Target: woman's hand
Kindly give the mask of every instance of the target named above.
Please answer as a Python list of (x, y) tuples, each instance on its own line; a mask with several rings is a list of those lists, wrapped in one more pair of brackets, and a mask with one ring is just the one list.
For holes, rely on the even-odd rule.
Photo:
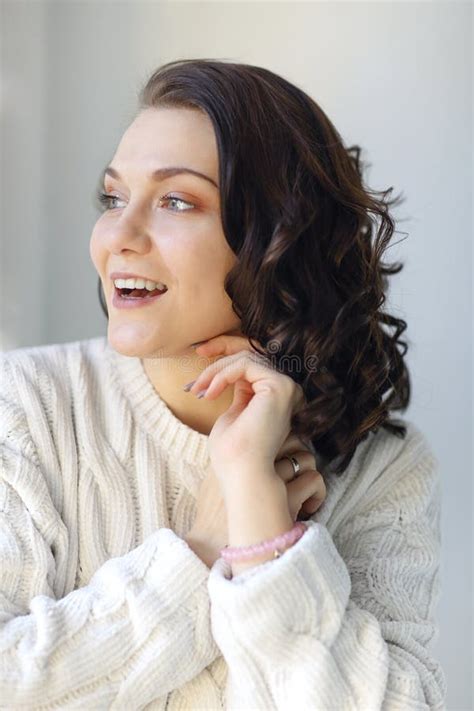
[[(294, 519), (298, 515), (300, 507), (308, 514), (314, 514), (323, 502), (326, 495), (326, 489), (323, 477), (316, 469), (316, 461), (309, 447), (294, 435), (290, 433), (278, 452), (274, 464), (275, 472), (287, 483), (294, 478), (293, 466), (288, 459), (282, 459), (286, 455), (292, 455), (297, 457), (301, 469), (298, 476), (306, 472), (312, 472), (318, 479), (315, 491), (309, 498), (300, 503), (296, 510), (297, 501), (294, 497), (290, 500), (294, 486), (290, 487), (289, 494), (289, 507)], [(247, 350), (252, 353), (257, 353), (248, 340), (240, 331), (236, 330), (227, 334), (222, 334), (193, 347), (198, 354), (208, 357), (226, 356), (233, 355), (243, 350)], [(260, 342), (254, 341), (260, 349), (264, 350)]]
[[(326, 496), (326, 487), (321, 473), (316, 470), (315, 458), (299, 438), (291, 433), (281, 447), (274, 465), (276, 472), (286, 484), (289, 510), (293, 520), (305, 520), (319, 509)], [(191, 529), (186, 537), (186, 541), (195, 552), (210, 568), (220, 556), (220, 551), (228, 542), (228, 531), (226, 506), (222, 494), (219, 480), (210, 463), (205, 477), (201, 484), (197, 499), (197, 513)], [(283, 458), (286, 453), (296, 457), (301, 468), (296, 478), (291, 463)]]
[[(294, 521), (298, 516), (303, 520), (316, 512), (324, 501), (326, 496), (326, 487), (321, 473), (317, 471), (314, 456), (310, 450), (298, 437), (290, 433), (280, 448), (274, 461), (274, 471), (286, 484), (289, 511)], [(219, 480), (211, 463), (208, 472), (201, 485), (198, 496), (196, 518), (186, 540), (204, 562), (210, 567), (219, 556), (219, 551), (226, 545), (228, 537), (226, 505), (223, 499)], [(205, 356), (232, 355), (246, 349), (254, 353), (248, 340), (238, 335), (221, 335), (196, 348), (196, 352)], [(291, 455), (296, 457), (301, 467), (300, 471), (295, 478), (292, 464), (284, 455)]]
[[(274, 464), (276, 472), (287, 484), (288, 507), (293, 520), (305, 520), (316, 512), (324, 502), (327, 491), (323, 476), (317, 469), (314, 455), (298, 437), (291, 433), (285, 441), (278, 454)], [(295, 477), (293, 466), (289, 460), (284, 455), (290, 455), (297, 459), (300, 466), (300, 470)]]
[(216, 421), (209, 436), (209, 452), (214, 469), (224, 486), (230, 482), (225, 480), (232, 476), (222, 471), (250, 466), (255, 469), (261, 467), (273, 470), (273, 463), (279, 449), (289, 433), (292, 414), (305, 401), (302, 387), (286, 374), (277, 371), (266, 358), (245, 349), (235, 354), (223, 357), (212, 363), (198, 376), (189, 392), (195, 395), (202, 391), (205, 398), (210, 399), (217, 397), (230, 385), (234, 384), (234, 395), (232, 404)]

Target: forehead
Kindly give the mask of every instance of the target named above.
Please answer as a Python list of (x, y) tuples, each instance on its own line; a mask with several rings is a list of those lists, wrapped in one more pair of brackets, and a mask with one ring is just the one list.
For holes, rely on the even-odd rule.
[(111, 163), (120, 171), (136, 171), (149, 173), (158, 168), (170, 165), (185, 165), (208, 174), (217, 181), (218, 175), (218, 159), (217, 144), (212, 123), (207, 115), (199, 110), (176, 108), (152, 108), (141, 111), (123, 134)]

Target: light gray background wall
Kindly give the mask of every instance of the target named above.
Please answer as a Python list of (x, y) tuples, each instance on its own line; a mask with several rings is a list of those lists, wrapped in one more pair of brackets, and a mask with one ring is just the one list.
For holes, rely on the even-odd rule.
[(330, 2), (89, 2), (2, 1), (1, 177), (2, 295), (1, 327), (2, 349), (69, 341), (105, 334), (107, 325), (96, 296), (97, 275), (88, 254), (88, 242), (96, 214), (91, 197), (100, 171), (111, 158), (122, 133), (135, 114), (137, 90), (152, 70), (165, 61), (187, 57), (212, 57), (262, 65), (282, 74), (311, 94), (334, 122), (347, 144), (358, 143), (372, 165), (367, 176), (370, 188), (403, 190), (408, 200), (394, 213), (401, 221), (386, 259), (403, 259), (406, 266), (393, 280), (388, 306), (408, 321), (411, 346), (407, 356), (414, 383), (413, 402), (406, 414), (425, 431), (441, 460), (443, 481), (443, 591), (439, 606), (441, 634), (434, 648), (446, 671), (449, 686), (448, 709), (472, 709), (471, 681), (472, 655), (472, 302), (471, 298), (472, 238), (472, 4), (460, 2)]

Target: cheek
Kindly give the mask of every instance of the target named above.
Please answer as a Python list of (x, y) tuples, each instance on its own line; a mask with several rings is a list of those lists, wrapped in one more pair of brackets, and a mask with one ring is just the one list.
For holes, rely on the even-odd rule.
[(104, 250), (100, 246), (99, 231), (97, 227), (95, 227), (92, 232), (91, 237), (89, 243), (89, 251), (90, 257), (98, 272), (99, 271), (104, 260)]
[(181, 272), (180, 279), (181, 283), (185, 285), (182, 294), (186, 308), (195, 313), (196, 311), (214, 315), (227, 309), (230, 302), (229, 298), (225, 292), (224, 285), (225, 274), (222, 269), (222, 262), (214, 264), (208, 262), (203, 270), (195, 270), (189, 271), (186, 276)]
[(235, 263), (236, 258), (228, 247), (223, 243), (224, 236), (220, 242), (217, 239), (204, 241), (198, 246), (190, 247), (187, 252), (180, 275), (180, 281), (187, 285), (187, 299), (192, 303), (201, 307), (205, 304), (207, 310), (212, 311), (216, 309), (220, 310), (227, 307), (230, 300), (224, 288), (224, 281), (229, 271)]

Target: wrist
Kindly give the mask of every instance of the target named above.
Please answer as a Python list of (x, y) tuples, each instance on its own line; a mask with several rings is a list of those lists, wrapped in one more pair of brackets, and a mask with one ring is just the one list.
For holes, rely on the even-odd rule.
[(228, 528), (228, 543), (229, 547), (253, 545), (282, 534), (291, 529), (294, 523), (289, 510), (286, 484), (279, 476), (275, 477), (266, 476), (243, 477), (240, 481), (240, 486), (235, 486), (226, 497), (226, 504)]
[(241, 494), (244, 496), (250, 491), (268, 491), (275, 490), (286, 491), (286, 486), (282, 479), (276, 472), (274, 462), (270, 463), (265, 460), (254, 461), (250, 462), (247, 460), (239, 463), (237, 462), (228, 463), (219, 467), (219, 477), (221, 486), (222, 496), (232, 498)]
[(306, 530), (305, 525), (299, 522), (293, 524), (290, 528), (282, 533), (272, 538), (250, 546), (236, 547), (237, 548), (227, 547), (221, 551), (221, 556), (232, 564), (233, 575), (237, 575), (244, 570), (259, 564), (279, 557), (299, 540)]

